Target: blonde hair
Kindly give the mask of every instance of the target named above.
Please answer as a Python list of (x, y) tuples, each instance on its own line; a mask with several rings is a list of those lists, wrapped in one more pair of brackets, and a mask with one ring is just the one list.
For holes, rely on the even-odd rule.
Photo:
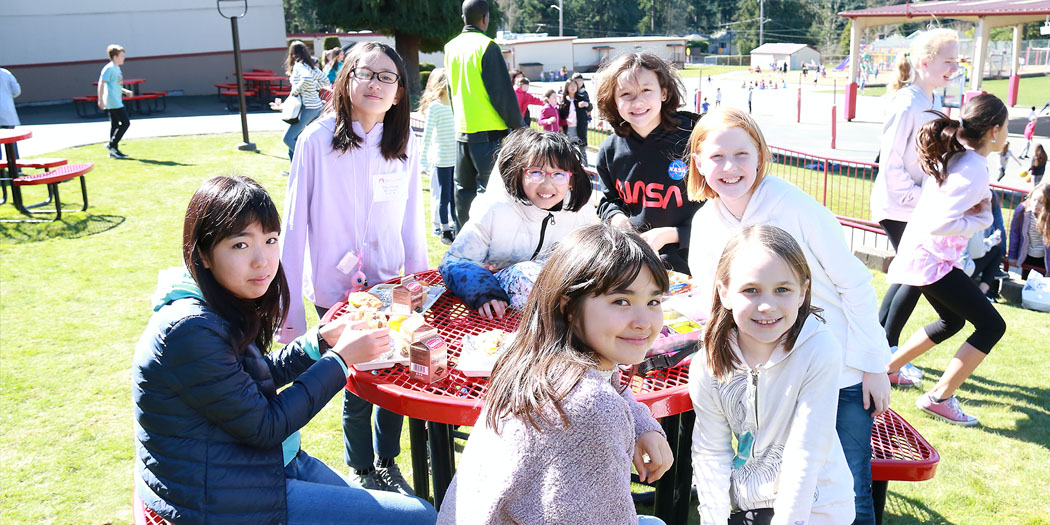
[(702, 201), (718, 197), (717, 193), (707, 184), (705, 176), (700, 173), (696, 162), (692, 154), (701, 154), (701, 146), (711, 131), (738, 128), (744, 129), (750, 137), (758, 153), (758, 161), (757, 170), (754, 186), (760, 184), (767, 171), (766, 165), (772, 158), (769, 148), (758, 125), (747, 112), (733, 108), (720, 108), (709, 112), (699, 120), (689, 138), (689, 147), (687, 185), (688, 199), (695, 201)]
[(418, 111), (425, 115), (428, 108), (434, 103), (440, 100), (446, 91), (447, 85), (447, 79), (444, 68), (435, 68), (429, 75), (426, 87), (419, 103)]
[(896, 64), (897, 76), (888, 88), (890, 92), (899, 90), (912, 81), (913, 71), (923, 60), (932, 60), (939, 52), (943, 46), (949, 43), (958, 44), (959, 40), (958, 34), (955, 30), (944, 28), (939, 28), (921, 32), (914, 39), (907, 54), (899, 58)]
[(125, 52), (125, 48), (118, 44), (112, 44), (107, 47), (107, 53), (109, 58), (111, 59), (117, 56), (120, 52)]

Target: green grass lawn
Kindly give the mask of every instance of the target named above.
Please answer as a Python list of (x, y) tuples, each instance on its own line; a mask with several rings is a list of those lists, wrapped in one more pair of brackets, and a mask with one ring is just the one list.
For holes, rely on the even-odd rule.
[(711, 65), (710, 65), (686, 64), (684, 68), (678, 71), (680, 77), (685, 78), (695, 78), (701, 75), (705, 77), (718, 75), (731, 72), (749, 70), (748, 66)]
[[(1022, 77), (1019, 81), (1017, 107), (1029, 107), (1034, 106), (1039, 110), (1050, 98), (1050, 76), (1034, 76), (1032, 77)], [(985, 79), (982, 84), (982, 89), (997, 96), (1004, 101), (1008, 99), (1009, 79)], [(876, 86), (866, 87), (863, 96), (883, 96), (886, 92), (886, 86)], [(831, 89), (822, 91), (831, 92)], [(842, 92), (841, 86), (838, 92)]]
[[(235, 173), (254, 177), (268, 189), (280, 208), (285, 193), (287, 160), (278, 132), (253, 135), (262, 153), (237, 152), (238, 135), (209, 135), (124, 141), (125, 151), (136, 159), (110, 160), (101, 144), (48, 154), (97, 165), (87, 177), (92, 206), (87, 213), (74, 213), (55, 224), (0, 224), (0, 514), (4, 523), (130, 523), (133, 458), (130, 364), (134, 345), (149, 318), (149, 299), (160, 269), (180, 265), (181, 223), (187, 201), (200, 182), (211, 175)], [(912, 404), (919, 392), (894, 392), (893, 406), (937, 448), (942, 457), (935, 479), (922, 483), (891, 482), (885, 524), (952, 523), (1047, 523), (1050, 509), (1050, 395), (1044, 370), (1050, 332), (1050, 317), (1002, 303), (996, 307), (1007, 320), (1009, 332), (960, 392), (966, 408), (982, 419), (980, 428), (960, 429), (924, 418)], [(304, 448), (332, 466), (342, 465), (341, 402), (330, 403), (303, 431)], [(960, 334), (917, 360), (931, 387), (965, 334)], [(905, 336), (933, 319), (933, 312), (923, 300), (905, 331)], [(436, 265), (445, 247), (429, 236), (430, 264)], [(411, 474), (406, 430), (400, 463), (407, 476)], [(44, 190), (32, 187), (25, 199), (30, 203), (43, 198)], [(77, 194), (75, 184), (63, 184), (63, 193), (70, 202)], [(18, 217), (11, 206), (2, 206), (0, 220)], [(882, 273), (874, 274), (880, 297), (886, 287)]]

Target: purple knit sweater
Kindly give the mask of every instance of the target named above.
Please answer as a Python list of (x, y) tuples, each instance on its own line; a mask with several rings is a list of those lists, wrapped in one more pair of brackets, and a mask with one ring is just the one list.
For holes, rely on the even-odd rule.
[(620, 393), (617, 378), (607, 382), (597, 371), (589, 371), (561, 403), (570, 421), (567, 429), (558, 424), (539, 431), (518, 419), (504, 419), (499, 436), (484, 424), (486, 413), (482, 413), (468, 441), (455, 476), (447, 492), (439, 513), (438, 525), (462, 524), (567, 524), (636, 525), (638, 520), (630, 493), (630, 470), (636, 439), (648, 431), (664, 432), (645, 406), (634, 399), (630, 389)]

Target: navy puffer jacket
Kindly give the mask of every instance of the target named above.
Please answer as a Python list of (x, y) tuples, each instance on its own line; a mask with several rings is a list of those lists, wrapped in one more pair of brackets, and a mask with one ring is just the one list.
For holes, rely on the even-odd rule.
[[(310, 420), (346, 384), (345, 375), (336, 357), (328, 356), (315, 362), (303, 349), (309, 338), (314, 345), (318, 333), (314, 330), (276, 352), (264, 356), (254, 344), (244, 352), (234, 351), (229, 324), (204, 303), (192, 280), (160, 285), (154, 298), (156, 310), (135, 349), (132, 374), (132, 391), (135, 415), (136, 485), (142, 501), (173, 524), (287, 523), (286, 493), (282, 442)], [(277, 394), (277, 388), (295, 382)]]

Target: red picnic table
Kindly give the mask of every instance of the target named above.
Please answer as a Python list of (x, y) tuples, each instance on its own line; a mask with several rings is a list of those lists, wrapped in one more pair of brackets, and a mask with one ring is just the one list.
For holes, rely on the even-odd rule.
[(11, 184), (12, 188), (12, 199), (16, 207), (21, 210), (21, 195), (19, 189), (13, 185), (13, 181), (19, 173), (17, 162), (18, 157), (15, 143), (32, 137), (32, 132), (28, 130), (15, 128), (16, 129), (0, 129), (0, 144), (3, 144), (6, 163), (6, 171), (4, 176), (0, 181), (0, 189), (3, 195), (0, 205), (7, 202), (7, 184)]
[[(429, 498), (428, 470), (432, 470), (435, 506), (439, 507), (454, 473), (453, 437), (466, 437), (452, 430), (451, 426), (475, 426), (489, 378), (464, 376), (456, 367), (463, 337), (497, 329), (514, 333), (520, 320), (520, 312), (510, 309), (504, 319), (484, 319), (457, 297), (446, 291), (424, 315), (426, 322), (435, 327), (448, 345), (449, 375), (444, 381), (431, 385), (411, 379), (407, 368), (400, 365), (372, 371), (360, 371), (351, 366), (347, 388), (361, 398), (394, 412), (408, 416), (412, 454), (414, 489), (420, 497)], [(690, 457), (694, 417), (688, 391), (688, 366), (687, 362), (678, 366), (631, 378), (629, 384), (637, 400), (647, 405), (654, 417), (660, 419), (675, 457), (675, 464), (655, 485), (654, 514), (669, 524), (687, 523), (692, 472)], [(890, 411), (876, 419), (872, 437), (873, 455), (872, 465), (877, 515), (880, 521), (888, 480), (925, 480), (934, 476), (939, 456), (917, 431), (894, 412)], [(429, 285), (444, 285), (439, 271), (429, 270), (414, 274), (416, 279)], [(322, 323), (336, 319), (352, 310), (345, 301), (333, 306), (323, 317)], [(426, 461), (429, 441), (430, 467)]]
[[(140, 85), (146, 82), (146, 78), (127, 78), (122, 80), (122, 84), (125, 86), (131, 86), (132, 91), (135, 95), (139, 95), (139, 89)], [(96, 81), (92, 83), (94, 86), (98, 86), (98, 82)]]

